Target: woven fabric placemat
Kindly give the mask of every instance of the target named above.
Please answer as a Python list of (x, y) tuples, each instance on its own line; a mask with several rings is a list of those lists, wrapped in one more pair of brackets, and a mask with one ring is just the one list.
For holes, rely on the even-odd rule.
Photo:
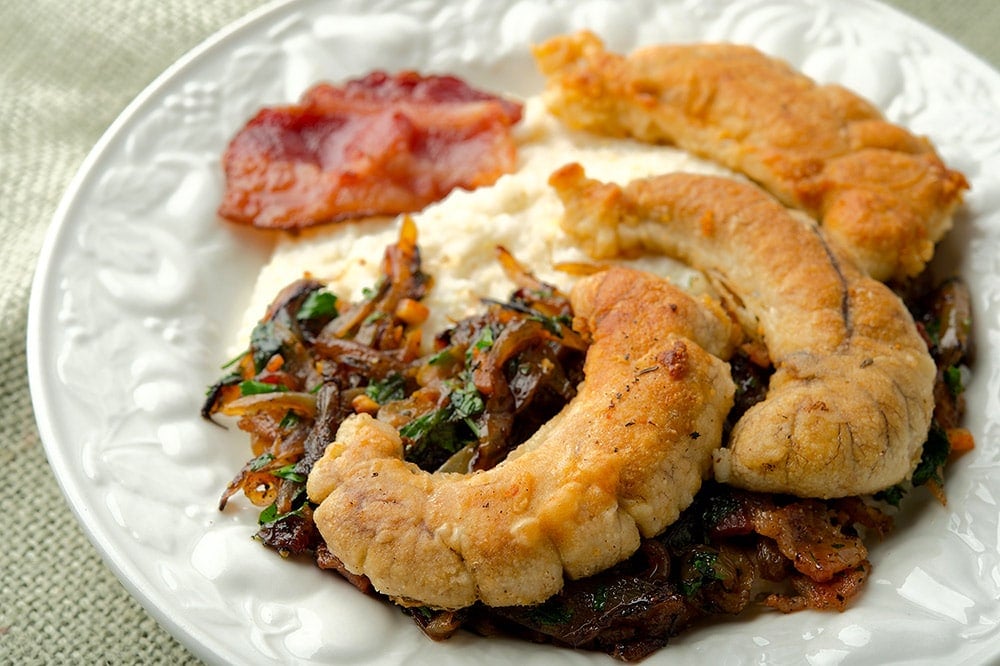
[[(50, 471), (36, 429), (28, 391), (25, 357), (25, 333), (30, 285), (38, 250), (60, 197), (91, 147), (128, 102), (173, 61), (218, 29), (261, 4), (254, 0), (90, 0), (76, 4), (57, 0), (9, 0), (0, 5), (0, 275), (0, 382), (11, 390), (12, 402), (0, 415), (0, 487), (4, 489), (0, 517), (0, 664), (194, 664), (197, 660), (155, 622), (114, 578), (77, 524)], [(1000, 3), (995, 0), (965, 0), (949, 3), (932, 0), (896, 0), (891, 3), (945, 33), (996, 67), (1000, 65)]]

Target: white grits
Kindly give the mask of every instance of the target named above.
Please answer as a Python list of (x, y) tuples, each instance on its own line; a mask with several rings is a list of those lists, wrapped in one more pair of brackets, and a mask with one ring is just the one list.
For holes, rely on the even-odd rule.
[[(430, 319), (423, 325), (425, 344), (451, 323), (480, 310), (480, 297), (507, 299), (513, 287), (495, 258), (496, 245), (504, 246), (539, 278), (567, 291), (576, 278), (553, 267), (560, 262), (590, 262), (587, 256), (566, 237), (559, 226), (563, 206), (547, 182), (549, 175), (560, 166), (575, 161), (583, 165), (589, 177), (624, 184), (636, 178), (677, 171), (733, 176), (732, 172), (671, 147), (649, 145), (626, 139), (611, 139), (568, 130), (546, 112), (540, 97), (526, 100), (524, 118), (514, 131), (519, 150), (517, 172), (501, 177), (494, 185), (471, 191), (457, 190), (441, 201), (412, 216), (416, 223), (424, 271), (433, 275), (434, 287), (424, 302), (431, 311)], [(280, 289), (307, 273), (324, 282), (340, 299), (359, 300), (364, 288), (373, 286), (378, 278), (384, 249), (398, 239), (398, 219), (379, 218), (328, 226), (279, 241), (270, 260), (259, 275), (234, 348), (245, 349), (250, 332)], [(705, 287), (700, 275), (664, 257), (650, 256), (623, 262), (670, 278), (680, 286), (698, 291)]]

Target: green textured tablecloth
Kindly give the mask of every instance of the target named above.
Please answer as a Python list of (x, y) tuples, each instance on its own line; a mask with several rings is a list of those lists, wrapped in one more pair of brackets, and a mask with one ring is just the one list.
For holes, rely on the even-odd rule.
[[(11, 406), (0, 417), (0, 664), (110, 664), (195, 663), (195, 659), (167, 633), (131, 598), (105, 566), (75, 521), (49, 469), (38, 437), (29, 398), (25, 359), (25, 332), (30, 284), (37, 253), (60, 196), (92, 145), (130, 100), (172, 62), (210, 34), (261, 3), (254, 0), (93, 0), (77, 3), (55, 0), (6, 0), (0, 4), (0, 267), (0, 381), (12, 391)], [(1000, 2), (996, 0), (893, 0), (893, 4), (947, 34), (996, 67), (1000, 67)]]

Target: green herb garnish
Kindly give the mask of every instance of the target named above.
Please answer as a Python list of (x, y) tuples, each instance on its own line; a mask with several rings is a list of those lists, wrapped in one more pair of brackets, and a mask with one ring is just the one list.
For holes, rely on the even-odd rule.
[(281, 351), (283, 342), (278, 335), (277, 328), (272, 320), (257, 324), (251, 333), (250, 340), (250, 351), (253, 357), (255, 372), (261, 372), (273, 356)]
[(279, 423), (280, 428), (288, 429), (297, 426), (301, 421), (301, 417), (292, 410), (288, 410), (282, 419)]
[(935, 421), (931, 427), (927, 441), (924, 445), (921, 460), (914, 471), (912, 478), (913, 486), (923, 485), (932, 480), (938, 483), (943, 483), (940, 472), (946, 462), (951, 450), (951, 446), (946, 434)]
[(333, 316), (337, 314), (337, 299), (336, 295), (324, 289), (318, 289), (309, 293), (299, 309), (296, 316), (299, 321), (304, 321), (317, 318)]
[(542, 324), (543, 328), (550, 333), (562, 339), (562, 331), (564, 326), (567, 327), (571, 326), (572, 322), (571, 318), (567, 315), (547, 316), (536, 312), (528, 318)]
[(365, 394), (376, 402), (381, 405), (393, 401), (402, 400), (405, 396), (406, 382), (404, 376), (397, 372), (393, 372), (382, 381), (373, 381), (365, 390)]
[(571, 608), (555, 600), (550, 600), (531, 608), (528, 615), (529, 620), (539, 625), (548, 626), (564, 624), (572, 619), (573, 613)]
[(875, 499), (883, 501), (892, 506), (898, 508), (907, 491), (903, 485), (898, 484), (884, 490), (880, 491), (874, 495)]
[(606, 608), (608, 593), (607, 587), (602, 585), (597, 588), (591, 595), (591, 607), (594, 611), (601, 612)]
[(381, 290), (385, 281), (385, 277), (380, 277), (375, 286), (369, 287), (364, 287), (362, 290), (362, 298), (367, 301), (376, 297)]
[(265, 467), (269, 463), (274, 460), (274, 455), (268, 452), (265, 452), (253, 459), (248, 463), (251, 471), (259, 471)]
[(722, 576), (717, 571), (716, 566), (718, 559), (718, 553), (706, 550), (698, 550), (693, 553), (688, 563), (688, 567), (680, 580), (681, 591), (687, 596), (692, 596), (704, 585), (713, 581), (721, 580)]
[(962, 373), (960, 368), (956, 366), (948, 366), (943, 373), (943, 378), (950, 393), (953, 397), (957, 397), (964, 392), (964, 387), (962, 379)]
[(276, 384), (254, 380), (244, 380), (239, 385), (242, 396), (261, 394), (276, 392), (284, 392), (288, 390), (286, 386), (282, 384)]
[(484, 351), (491, 348), (495, 341), (494, 333), (491, 327), (487, 326), (482, 329), (474, 344), (473, 349), (480, 351)]
[(276, 503), (272, 503), (259, 513), (258, 522), (260, 526), (267, 526), (292, 516), (301, 516), (305, 507), (304, 504), (288, 512), (279, 514), (277, 508)]
[[(914, 487), (924, 485), (932, 481), (938, 484), (943, 484), (941, 472), (951, 452), (951, 445), (945, 432), (934, 420), (928, 435), (928, 439), (924, 445), (920, 461), (914, 471), (910, 483)], [(908, 484), (898, 484), (874, 494), (875, 499), (885, 502), (894, 507), (898, 507), (908, 491)]]
[(282, 467), (272, 472), (273, 475), (280, 478), (298, 483), (305, 483), (307, 477), (303, 474), (294, 471), (296, 466), (294, 463)]
[(470, 377), (466, 377), (464, 382), (460, 385), (453, 385), (450, 395), (450, 407), (454, 415), (455, 419), (465, 420), (481, 413), (485, 408), (485, 404), (481, 395)]
[(427, 363), (432, 366), (437, 365), (454, 360), (451, 348), (446, 348), (429, 357)]
[(416, 441), (423, 439), (438, 425), (443, 421), (446, 413), (446, 409), (437, 409), (424, 414), (410, 421), (399, 428), (399, 434), (403, 437)]

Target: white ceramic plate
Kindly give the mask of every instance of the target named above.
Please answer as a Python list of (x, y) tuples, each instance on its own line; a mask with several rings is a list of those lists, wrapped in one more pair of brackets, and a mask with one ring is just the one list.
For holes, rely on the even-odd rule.
[(424, 663), (606, 663), (607, 657), (463, 634), (444, 644), (430, 643), (401, 613), (359, 594), (334, 576), (284, 561), (250, 540), (257, 512), (238, 500), (224, 514), (215, 510), (219, 493), (248, 454), (242, 436), (206, 425), (197, 414), (205, 389), (214, 379), (270, 243), (260, 235), (218, 222), (214, 214), (221, 192), (219, 157), (230, 135), (261, 105), (294, 100), (312, 82), (364, 74), (375, 67), (457, 73), (476, 85), (528, 95), (541, 86), (526, 45), (552, 34), (590, 26), (616, 50), (662, 41), (727, 40), (751, 43), (796, 65), (819, 80), (843, 82), (873, 100), (893, 119), (933, 138), (949, 164), (965, 172), (973, 183), (967, 205), (940, 256), (969, 280), (974, 294), (979, 355), (968, 394), (968, 420), (979, 447), (950, 469), (947, 508), (925, 500), (912, 501), (895, 534), (873, 550), (875, 574), (860, 603), (845, 613), (762, 614), (699, 629), (680, 638), (647, 662), (869, 664), (905, 661), (936, 663), (982, 662), (1000, 655), (1000, 476), (996, 443), (1000, 425), (1000, 188), (1000, 75), (930, 29), (874, 2), (811, 0), (629, 0), (533, 0), (453, 3), (429, 0), (296, 1), (265, 8), (215, 37), (170, 69), (133, 103), (95, 148), (61, 204), (41, 255), (30, 307), (28, 360), (38, 423), (53, 470), (85, 529), (123, 583), (165, 627), (207, 662)]

